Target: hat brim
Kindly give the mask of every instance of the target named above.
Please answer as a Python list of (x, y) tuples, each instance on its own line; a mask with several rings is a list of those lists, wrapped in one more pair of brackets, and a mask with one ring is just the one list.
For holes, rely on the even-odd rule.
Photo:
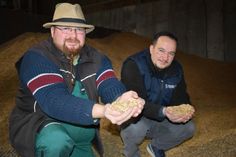
[(84, 24), (80, 23), (68, 22), (50, 22), (43, 24), (43, 27), (48, 28), (49, 28), (53, 26), (61, 26), (76, 27), (80, 27), (85, 28), (86, 32), (86, 34), (89, 33), (94, 30), (95, 27), (92, 25)]

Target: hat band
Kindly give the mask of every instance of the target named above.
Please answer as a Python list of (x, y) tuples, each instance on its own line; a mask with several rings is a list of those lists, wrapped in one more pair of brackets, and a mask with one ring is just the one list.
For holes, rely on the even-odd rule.
[(86, 24), (86, 21), (82, 19), (68, 18), (61, 18), (59, 19), (53, 20), (53, 22), (68, 22), (79, 23)]

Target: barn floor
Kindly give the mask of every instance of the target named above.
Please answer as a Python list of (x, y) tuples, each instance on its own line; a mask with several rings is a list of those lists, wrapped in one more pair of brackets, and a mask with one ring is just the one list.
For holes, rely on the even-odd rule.
[[(193, 138), (173, 149), (167, 151), (167, 157), (236, 157), (236, 101), (235, 97), (236, 89), (236, 63), (227, 63), (201, 58), (199, 57), (178, 52), (177, 58), (183, 65), (189, 93), (193, 103), (196, 108), (196, 113), (194, 118), (197, 128), (195, 135)], [(49, 34), (33, 33), (25, 33), (6, 43), (0, 45), (0, 65), (1, 69), (0, 74), (0, 104), (1, 108), (0, 113), (0, 157), (13, 157), (17, 156), (14, 152), (9, 144), (8, 137), (8, 117), (11, 110), (14, 105), (14, 98), (18, 82), (14, 65), (16, 61), (31, 45), (46, 38)], [(113, 65), (118, 77), (119, 77), (121, 63), (127, 56), (141, 50), (149, 45), (149, 39), (138, 36), (132, 33), (121, 32), (117, 32), (101, 38), (88, 38), (87, 42), (103, 52), (111, 58)], [(105, 148), (105, 157), (122, 157), (122, 148), (123, 146), (116, 126), (112, 125), (106, 120), (102, 119), (101, 130), (101, 134)], [(147, 157), (149, 156), (146, 151), (146, 145), (148, 142), (147, 140), (140, 146), (141, 152), (143, 157)]]

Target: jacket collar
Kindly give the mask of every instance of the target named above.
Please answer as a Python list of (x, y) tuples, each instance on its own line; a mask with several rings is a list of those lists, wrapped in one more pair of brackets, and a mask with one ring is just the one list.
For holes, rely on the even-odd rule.
[[(70, 61), (69, 60), (65, 54), (65, 53), (58, 49), (53, 42), (53, 40), (50, 36), (48, 39), (49, 44), (50, 43), (49, 45), (51, 45), (51, 49), (52, 49), (51, 53), (61, 60), (61, 61), (66, 62)], [(89, 53), (89, 48), (90, 48), (89, 46), (85, 44), (82, 49), (81, 48), (79, 55), (81, 56), (79, 57), (80, 63), (88, 62), (92, 62), (92, 60)]]

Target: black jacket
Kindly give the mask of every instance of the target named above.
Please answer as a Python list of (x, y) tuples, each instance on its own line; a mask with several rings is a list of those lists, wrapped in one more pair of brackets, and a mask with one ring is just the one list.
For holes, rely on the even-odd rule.
[(164, 120), (165, 116), (163, 115), (162, 110), (164, 106), (170, 106), (190, 103), (189, 96), (186, 90), (186, 84), (184, 79), (183, 72), (181, 65), (175, 60), (172, 63), (168, 68), (162, 70), (158, 70), (154, 65), (151, 60), (149, 49), (146, 49), (142, 51), (127, 58), (123, 65), (121, 73), (121, 80), (125, 85), (128, 90), (133, 90), (137, 92), (139, 96), (145, 99), (145, 104), (143, 112), (140, 116), (144, 116), (148, 118), (160, 121)]

